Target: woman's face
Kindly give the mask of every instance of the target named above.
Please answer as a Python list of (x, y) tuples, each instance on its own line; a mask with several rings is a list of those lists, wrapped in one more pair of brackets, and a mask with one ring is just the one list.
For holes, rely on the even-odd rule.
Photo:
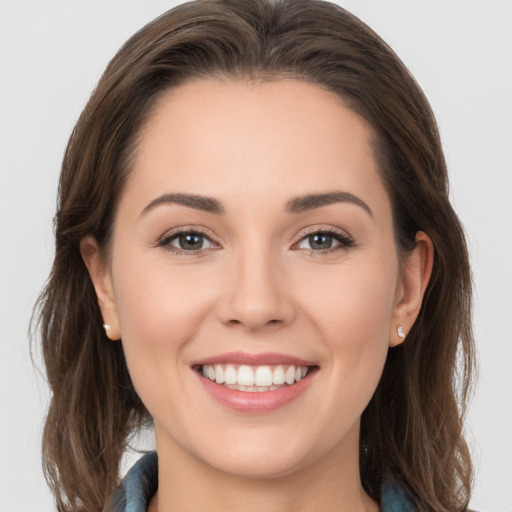
[(115, 217), (110, 259), (101, 272), (92, 272), (106, 324), (111, 324), (113, 336), (120, 335), (134, 386), (155, 421), (158, 449), (182, 460), (192, 460), (231, 474), (266, 477), (284, 475), (331, 457), (357, 462), (360, 417), (379, 381), (389, 346), (401, 342), (396, 332), (407, 293), (394, 242), (391, 207), (371, 149), (371, 131), (362, 119), (344, 106), (336, 95), (311, 84), (288, 80), (262, 84), (200, 80), (180, 87), (163, 97), (140, 135), (130, 176), (125, 187)]

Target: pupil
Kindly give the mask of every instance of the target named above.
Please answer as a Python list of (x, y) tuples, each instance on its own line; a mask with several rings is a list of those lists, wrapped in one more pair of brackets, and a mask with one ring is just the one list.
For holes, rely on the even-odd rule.
[(182, 249), (193, 250), (201, 249), (202, 245), (202, 236), (195, 234), (186, 234), (188, 235), (183, 235), (179, 237), (179, 244)]
[(332, 244), (332, 236), (323, 234), (315, 234), (310, 236), (309, 237), (309, 241), (311, 249), (327, 249), (331, 248)]

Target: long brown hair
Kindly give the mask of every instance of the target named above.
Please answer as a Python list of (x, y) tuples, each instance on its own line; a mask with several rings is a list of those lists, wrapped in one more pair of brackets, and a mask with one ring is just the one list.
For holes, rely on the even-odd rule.
[(113, 58), (94, 91), (71, 136), (63, 161), (55, 222), (56, 250), (52, 271), (37, 310), (42, 340), (42, 349), (52, 397), (43, 436), (44, 470), (60, 511), (99, 511), (118, 482), (118, 467), (130, 435), (151, 419), (131, 384), (121, 345), (107, 342), (95, 293), (78, 248), (83, 237), (91, 234), (107, 252), (114, 212), (128, 174), (138, 133), (159, 96), (183, 83), (202, 77), (260, 80), (287, 78), (308, 81), (335, 92), (373, 127), (375, 155), (392, 202), (397, 246), (402, 255), (413, 247), (417, 230), (428, 233), (436, 249), (433, 273), (419, 317), (403, 344), (390, 350), (380, 384), (362, 417), (360, 463), (362, 483), (368, 493), (378, 501), (383, 480), (391, 477), (407, 492), (420, 510), (451, 511), (463, 509), (470, 497), (472, 470), (468, 449), (462, 434), (462, 422), (474, 361), (471, 321), (471, 282), (466, 243), (461, 225), (449, 202), (447, 172), (435, 119), (428, 103), (414, 79), (392, 50), (360, 20), (336, 5), (316, 0), (197, 0), (172, 9), (136, 33)]

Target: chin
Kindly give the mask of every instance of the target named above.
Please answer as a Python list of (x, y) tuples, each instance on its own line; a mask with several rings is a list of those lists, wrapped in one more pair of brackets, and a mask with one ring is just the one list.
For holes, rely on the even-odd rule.
[(288, 476), (305, 466), (315, 458), (321, 457), (319, 444), (305, 439), (300, 440), (300, 436), (280, 435), (273, 435), (269, 432), (246, 432), (245, 439), (240, 439), (240, 431), (223, 439), (219, 438), (213, 450), (204, 451), (201, 446), (195, 456), (219, 472), (246, 479), (270, 479)]
[(296, 459), (298, 458), (277, 457), (273, 454), (248, 454), (246, 453), (237, 457), (227, 457), (220, 461), (212, 461), (212, 466), (219, 472), (235, 477), (246, 479), (275, 479), (285, 477), (297, 471), (303, 465), (303, 461)]

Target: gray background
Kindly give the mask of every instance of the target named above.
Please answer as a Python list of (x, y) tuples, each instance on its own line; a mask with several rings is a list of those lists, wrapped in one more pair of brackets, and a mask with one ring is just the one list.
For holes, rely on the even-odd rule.
[[(28, 350), (27, 327), (32, 307), (50, 269), (53, 254), (52, 221), (60, 162), (70, 131), (109, 58), (133, 32), (177, 2), (158, 0), (45, 0), (0, 0), (0, 391), (0, 512), (33, 511), (49, 512), (54, 509), (40, 469), (40, 435), (48, 396), (43, 377), (33, 368)], [(397, 52), (415, 76), (430, 100), (439, 122), (451, 174), (453, 201), (466, 227), (470, 245), (476, 291), (475, 329), (480, 361), (480, 379), (467, 421), (477, 472), (472, 507), (490, 512), (512, 511), (512, 297), (510, 291), (512, 283), (512, 131), (509, 123), (512, 117), (512, 0), (386, 0), (339, 0), (342, 4), (372, 26)]]

